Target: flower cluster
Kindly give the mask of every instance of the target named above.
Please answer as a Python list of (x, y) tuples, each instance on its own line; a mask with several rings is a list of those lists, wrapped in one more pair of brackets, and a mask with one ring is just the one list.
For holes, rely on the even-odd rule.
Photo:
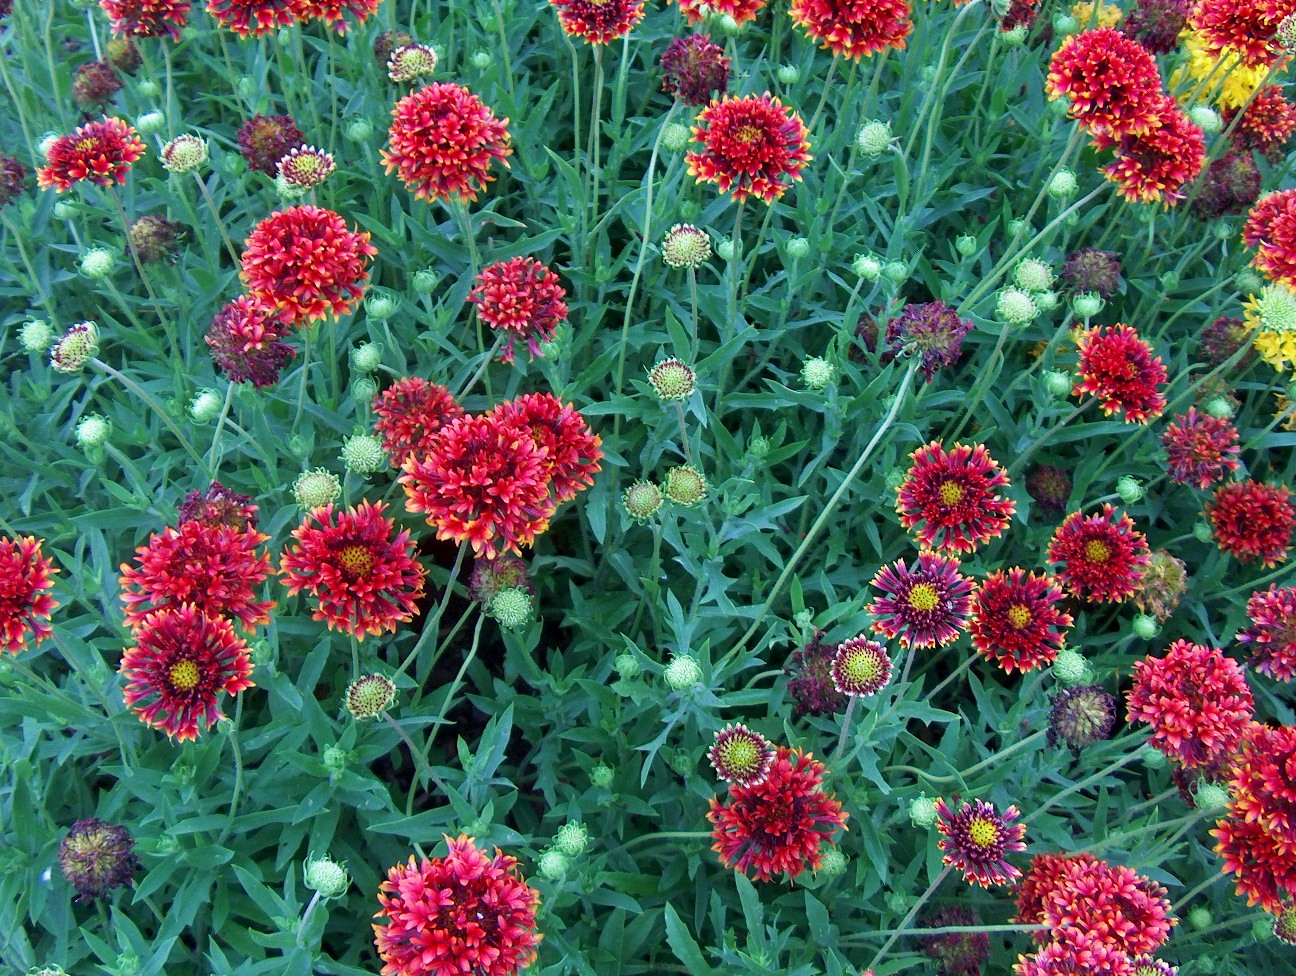
[(725, 95), (729, 84), (731, 59), (724, 55), (723, 48), (713, 42), (708, 34), (691, 34), (684, 37), (673, 38), (660, 58), (664, 91), (690, 106), (704, 106), (710, 101), (714, 93)]
[(1274, 281), (1296, 289), (1296, 189), (1286, 189), (1267, 194), (1259, 199), (1250, 211), (1242, 233), (1244, 243), (1257, 251), (1252, 261), (1253, 266)]

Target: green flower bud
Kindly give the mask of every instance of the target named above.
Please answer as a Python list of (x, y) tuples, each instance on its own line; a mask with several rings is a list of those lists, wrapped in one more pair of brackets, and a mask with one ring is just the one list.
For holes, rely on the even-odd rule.
[(358, 475), (365, 476), (372, 474), (384, 468), (389, 461), (378, 437), (369, 434), (359, 433), (348, 438), (344, 441), (340, 457), (347, 470)]
[(381, 363), (382, 349), (380, 345), (370, 342), (364, 342), (350, 350), (349, 359), (351, 368), (357, 372), (370, 373), (376, 371)]
[(776, 75), (780, 83), (788, 86), (795, 85), (800, 79), (801, 75), (799, 70), (796, 66), (790, 65), (783, 65), (778, 68)]
[(1045, 388), (1052, 397), (1059, 398), (1065, 398), (1070, 394), (1072, 387), (1072, 380), (1068, 374), (1057, 371), (1046, 371), (1043, 376)]
[(731, 14), (725, 14), (720, 17), (718, 22), (721, 31), (728, 36), (736, 36), (740, 31), (742, 26)]
[(62, 220), (71, 220), (78, 214), (79, 210), (78, 205), (74, 202), (70, 200), (59, 200), (54, 204), (53, 213), (56, 218)]
[(1204, 413), (1218, 419), (1231, 419), (1235, 412), (1233, 405), (1226, 397), (1215, 397), (1205, 403), (1202, 408)]
[(151, 135), (162, 131), (166, 124), (166, 118), (163, 112), (153, 110), (138, 116), (135, 121), (135, 127), (141, 135)]
[(348, 686), (344, 696), (344, 703), (347, 710), (356, 720), (363, 721), (377, 718), (394, 703), (397, 692), (396, 684), (384, 676), (376, 674), (367, 674), (357, 679)]
[(292, 490), (297, 503), (308, 510), (333, 503), (341, 495), (341, 484), (337, 477), (325, 469), (319, 468), (301, 473), (294, 482)]
[(434, 290), (439, 282), (440, 278), (437, 272), (429, 268), (425, 268), (420, 270), (413, 275), (412, 282), (415, 293), (424, 295), (429, 294)]
[(718, 256), (723, 260), (727, 262), (733, 260), (734, 254), (734, 245), (732, 241), (728, 239), (724, 239), (717, 244), (715, 249)]
[(968, 235), (960, 235), (955, 240), (954, 245), (956, 252), (962, 256), (967, 257), (974, 255), (979, 249), (979, 245), (977, 240), (974, 236)]
[(1223, 122), (1219, 113), (1208, 105), (1198, 104), (1188, 110), (1189, 119), (1201, 128), (1204, 134), (1211, 135), (1219, 133), (1223, 127)]
[(677, 654), (672, 656), (663, 672), (666, 683), (671, 690), (676, 692), (683, 691), (694, 686), (701, 680), (702, 672), (699, 663), (692, 657), (685, 654)]
[[(1078, 20), (1066, 13), (1063, 13), (1056, 16), (1053, 21), (1054, 28), (1057, 33), (1063, 35), (1071, 33), (1077, 30), (1079, 26)], [(1065, 99), (1058, 99), (1065, 104)]]
[(665, 499), (661, 490), (655, 483), (639, 480), (629, 486), (623, 495), (622, 504), (628, 515), (637, 522), (644, 523), (652, 519), (662, 507)]
[(804, 385), (812, 391), (823, 391), (834, 379), (837, 368), (827, 360), (819, 357), (811, 357), (804, 362), (801, 372), (801, 378)]
[(1194, 525), (1192, 531), (1193, 536), (1199, 541), (1205, 543), (1210, 542), (1213, 536), (1211, 527), (1207, 522), (1199, 520)]
[(1071, 169), (1061, 169), (1051, 178), (1047, 188), (1048, 195), (1055, 199), (1062, 200), (1072, 196), (1078, 191), (1078, 181), (1076, 175)]
[(627, 679), (635, 677), (640, 671), (640, 661), (631, 653), (627, 652), (619, 655), (615, 658), (613, 665), (616, 672), (623, 678)]
[(1156, 618), (1145, 614), (1139, 614), (1132, 621), (1131, 628), (1135, 635), (1143, 640), (1151, 640), (1158, 635), (1161, 629)]
[(1018, 288), (1005, 288), (999, 292), (996, 304), (996, 312), (999, 319), (1004, 322), (1013, 325), (1023, 325), (1033, 320), (1039, 314), (1039, 309), (1029, 292)]
[(393, 297), (383, 293), (373, 293), (365, 300), (365, 308), (368, 315), (376, 319), (383, 320), (391, 317), (395, 312), (398, 306), (398, 301)]
[(333, 899), (343, 897), (350, 885), (350, 879), (344, 866), (328, 857), (324, 857), (307, 861), (304, 867), (304, 880), (307, 888), (318, 893), (323, 899)]
[(50, 150), (60, 137), (59, 133), (51, 131), (47, 131), (40, 139), (37, 144), (37, 151), (40, 157), (46, 158)]
[(337, 776), (349, 766), (351, 755), (339, 746), (334, 745), (326, 748), (322, 755), (322, 762), (332, 776)]
[(106, 418), (97, 414), (85, 415), (74, 428), (74, 436), (78, 446), (87, 451), (100, 447), (106, 443), (111, 434), (111, 422)]
[(1009, 48), (1020, 47), (1025, 43), (1028, 31), (1024, 24), (1018, 24), (1009, 30), (999, 32), (998, 37), (1000, 42), (1004, 47)]
[(1077, 317), (1087, 320), (1100, 313), (1105, 304), (1104, 300), (1097, 293), (1080, 293), (1073, 298), (1072, 307)]
[(1264, 284), (1263, 280), (1254, 272), (1248, 269), (1240, 272), (1234, 277), (1234, 281), (1238, 290), (1244, 293), (1253, 294), (1259, 292), (1263, 288)]
[(1203, 779), (1198, 785), (1194, 795), (1194, 801), (1198, 809), (1204, 811), (1214, 810), (1226, 806), (1230, 799), (1229, 791), (1223, 786)]
[(664, 401), (671, 400), (681, 401), (689, 398), (696, 388), (696, 374), (692, 368), (677, 358), (670, 357), (656, 363), (648, 372), (647, 381), (659, 399)]
[(829, 880), (843, 875), (847, 868), (847, 859), (838, 847), (832, 846), (822, 853), (820, 867), (815, 872), (816, 876)]
[(370, 404), (379, 391), (376, 381), (370, 376), (364, 375), (354, 379), (351, 385), (352, 394), (357, 403), (364, 404)]
[(1047, 263), (1034, 259), (1025, 259), (1018, 264), (1014, 271), (1014, 281), (1019, 288), (1032, 292), (1046, 291), (1052, 288), (1055, 277), (1053, 270)]
[(101, 279), (112, 273), (116, 263), (116, 258), (112, 252), (104, 248), (95, 247), (87, 251), (82, 255), (79, 263), (80, 273), (88, 279)]
[(691, 141), (691, 132), (688, 126), (678, 123), (670, 123), (665, 128), (662, 136), (663, 144), (668, 151), (676, 153), (683, 151)]
[(209, 156), (208, 146), (205, 140), (197, 135), (186, 133), (171, 140), (162, 146), (159, 155), (163, 168), (174, 173), (190, 173), (207, 163)]
[(747, 454), (754, 460), (759, 461), (765, 458), (768, 454), (772, 445), (768, 438), (763, 435), (755, 434), (749, 440), (747, 446)]
[(474, 68), (481, 70), (485, 70), (492, 66), (494, 62), (493, 56), (488, 52), (483, 50), (479, 50), (472, 55), (470, 60)]
[(570, 821), (559, 828), (554, 839), (554, 848), (569, 857), (575, 858), (581, 855), (587, 848), (590, 841), (588, 829), (581, 821)]
[(907, 265), (901, 261), (889, 261), (882, 267), (882, 274), (891, 281), (897, 284), (902, 283), (907, 280), (909, 273)]
[(1146, 745), (1141, 748), (1140, 752), (1144, 765), (1152, 769), (1157, 769), (1164, 768), (1167, 764), (1168, 760), (1164, 753), (1149, 745)]
[(204, 389), (191, 399), (189, 406), (189, 413), (193, 420), (199, 423), (210, 423), (217, 419), (221, 411), (223, 403), (221, 395), (210, 389)]
[(507, 630), (516, 630), (529, 624), (534, 617), (532, 598), (526, 589), (519, 587), (512, 587), (499, 591), (493, 599), (490, 608), (491, 615), (495, 617), (502, 627)]
[(888, 151), (892, 144), (893, 134), (891, 126), (888, 122), (879, 120), (870, 120), (861, 127), (856, 136), (855, 145), (859, 153), (867, 158), (875, 158)]
[(861, 278), (870, 282), (874, 282), (882, 275), (884, 267), (883, 261), (877, 255), (870, 253), (856, 255), (852, 264), (853, 271)]
[(1145, 492), (1138, 480), (1132, 476), (1124, 475), (1117, 480), (1116, 491), (1126, 505), (1133, 504), (1144, 497)]
[(352, 142), (361, 143), (368, 141), (373, 133), (373, 127), (369, 120), (362, 117), (355, 117), (348, 122), (344, 130), (344, 137)]
[(139, 82), (137, 87), (137, 91), (144, 99), (151, 99), (157, 97), (160, 93), (160, 88), (157, 83), (148, 78)]
[(54, 340), (54, 331), (48, 323), (42, 320), (31, 320), (22, 326), (19, 334), (20, 342), (26, 352), (43, 353), (48, 349)]
[(593, 767), (590, 772), (590, 777), (591, 785), (598, 789), (606, 789), (611, 786), (614, 779), (615, 771), (609, 766), (600, 762)]
[(801, 260), (808, 256), (810, 249), (810, 245), (807, 239), (803, 237), (795, 237), (788, 240), (786, 244), (787, 255), (794, 260)]
[(1014, 218), (1007, 222), (1007, 229), (1009, 236), (1015, 238), (1020, 237), (1024, 239), (1033, 236), (1034, 229), (1030, 223), (1023, 218)]
[(1159, 282), (1167, 292), (1176, 290), (1179, 286), (1180, 282), (1180, 278), (1178, 274), (1172, 271), (1168, 271), (1159, 276)]
[(920, 794), (911, 801), (909, 807), (909, 815), (912, 824), (920, 829), (928, 829), (933, 826), (938, 816), (935, 799), (924, 794)]
[(1036, 304), (1041, 312), (1052, 312), (1059, 306), (1059, 299), (1057, 293), (1051, 290), (1035, 292), (1033, 297)]
[(555, 882), (562, 879), (566, 874), (570, 866), (570, 860), (565, 854), (557, 850), (550, 849), (543, 852), (538, 859), (538, 872), (542, 878), (550, 882)]
[(1200, 931), (1210, 927), (1213, 920), (1211, 912), (1207, 909), (1203, 907), (1198, 907), (1191, 910), (1188, 917), (1189, 925), (1195, 930)]
[(1084, 657), (1073, 649), (1065, 648), (1058, 654), (1051, 667), (1051, 671), (1057, 682), (1065, 687), (1071, 687), (1081, 684), (1084, 680), (1088, 671), (1087, 663)]

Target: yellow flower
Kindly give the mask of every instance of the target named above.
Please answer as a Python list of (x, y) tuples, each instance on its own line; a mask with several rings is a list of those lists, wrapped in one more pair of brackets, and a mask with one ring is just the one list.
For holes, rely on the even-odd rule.
[(1239, 64), (1236, 54), (1224, 54), (1222, 58), (1217, 58), (1208, 51), (1204, 41), (1196, 32), (1186, 31), (1180, 35), (1189, 60), (1172, 74), (1170, 81), (1171, 88), (1177, 91), (1181, 101), (1185, 101), (1195, 93), (1200, 85), (1204, 88), (1199, 97), (1208, 98), (1213, 92), (1216, 105), (1224, 109), (1239, 109), (1266, 78), (1268, 70), (1266, 66), (1247, 67)]
[[(1277, 418), (1290, 410), (1292, 405), (1290, 400), (1285, 394), (1277, 393), (1275, 397), (1276, 404), (1274, 413)], [(1296, 412), (1293, 412), (1280, 422), (1279, 426), (1288, 431), (1296, 431)]]
[(1095, 14), (1095, 3), (1091, 0), (1080, 0), (1071, 9), (1071, 17), (1075, 19), (1082, 29), (1110, 28), (1119, 23), (1123, 16), (1123, 11), (1115, 5), (1098, 0)]

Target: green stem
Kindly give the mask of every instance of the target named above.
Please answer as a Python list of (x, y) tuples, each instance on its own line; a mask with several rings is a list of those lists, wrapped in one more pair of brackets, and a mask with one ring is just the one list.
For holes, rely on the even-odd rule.
[(951, 865), (946, 865), (936, 876), (923, 894), (921, 895), (875, 955), (864, 971), (875, 969), (904, 931), (908, 929), (921, 908), (930, 898), (952, 870)]
[(222, 846), (231, 832), (241, 797), (244, 773), (241, 749), (238, 738), (239, 728), (242, 715), (244, 695), (237, 694), (235, 712), (229, 736), (235, 762), (235, 778), (230, 797), (229, 813), (226, 822), (216, 842), (217, 847)]
[(1098, 782), (1138, 758), (1140, 752), (1136, 749), (1119, 758), (1094, 774), (1081, 780), (1051, 797), (1022, 820), (1022, 824), (1028, 824), (1068, 797)]
[(222, 431), (231, 407), (234, 383), (227, 383), (222, 407), (216, 423), (211, 447), (208, 457), (208, 466), (212, 473), (213, 480), (217, 480), (221, 460), (223, 456), (220, 451), (220, 446)]
[(96, 357), (91, 357), (88, 362), (114, 378), (148, 405), (177, 438), (181, 445), (194, 461), (210, 478), (211, 472), (205, 461), (158, 402), (138, 384), (127, 376)]

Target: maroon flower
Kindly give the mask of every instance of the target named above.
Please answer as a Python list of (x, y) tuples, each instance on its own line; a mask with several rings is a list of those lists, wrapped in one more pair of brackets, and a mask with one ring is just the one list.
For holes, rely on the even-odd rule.
[(846, 705), (847, 697), (836, 688), (832, 675), (832, 671), (837, 645), (822, 642), (825, 631), (816, 631), (811, 640), (793, 653), (783, 672), (789, 676), (788, 691), (793, 700), (795, 713), (799, 715), (826, 715), (838, 713)]
[(687, 105), (698, 107), (705, 105), (711, 100), (713, 93), (723, 96), (728, 89), (731, 59), (724, 55), (723, 48), (712, 42), (709, 34), (691, 34), (682, 38), (678, 37), (672, 39), (661, 58), (664, 91), (674, 96)]
[(258, 508), (249, 496), (226, 489), (217, 481), (212, 481), (206, 490), (189, 492), (183, 499), (178, 511), (178, 524), (196, 520), (208, 526), (227, 526), (242, 532), (256, 527)]
[(1255, 669), (1279, 681), (1291, 681), (1296, 675), (1296, 587), (1279, 588), (1275, 583), (1266, 591), (1256, 591), (1248, 601), (1246, 610), (1252, 624), (1236, 635), (1239, 642), (1251, 645), (1251, 662)]
[(959, 574), (960, 562), (956, 559), (922, 551), (914, 565), (908, 566), (902, 558), (892, 566), (884, 566), (873, 579), (872, 586), (883, 594), (869, 604), (868, 611), (874, 618), (873, 627), (875, 631), (898, 641), (905, 647), (924, 647), (946, 644), (956, 639), (967, 624), (971, 610), (972, 581)]
[(952, 811), (941, 798), (936, 803), (938, 819), (935, 826), (942, 837), (938, 844), (939, 849), (946, 852), (942, 862), (962, 872), (966, 881), (984, 887), (1008, 884), (1021, 876), (1021, 872), (1006, 861), (1005, 854), (1024, 850), (1025, 824), (1011, 824), (1019, 815), (1018, 808), (1011, 806), (1001, 814), (988, 802), (981, 800), (963, 803), (957, 812)]
[(891, 350), (898, 354), (910, 347), (921, 359), (921, 371), (928, 382), (932, 381), (937, 371), (956, 362), (962, 351), (961, 344), (963, 339), (973, 328), (972, 320), (960, 318), (952, 307), (940, 300), (929, 303), (906, 305), (899, 316), (888, 323), (886, 337)]
[(1240, 467), (1236, 456), (1239, 451), (1237, 430), (1229, 421), (1198, 413), (1195, 407), (1190, 407), (1186, 414), (1175, 417), (1167, 427), (1161, 439), (1168, 455), (1169, 474), (1172, 481), (1181, 484), (1192, 484), (1201, 489), (1206, 489)]
[(1267, 568), (1286, 560), (1296, 522), (1296, 509), (1289, 500), (1290, 490), (1284, 485), (1271, 485), (1249, 480), (1221, 485), (1205, 508), (1205, 514), (1210, 521), (1218, 547), (1242, 561), (1259, 562)]
[(1016, 504), (1001, 493), (1009, 487), (1008, 478), (983, 445), (956, 444), (947, 452), (939, 442), (933, 441), (910, 454), (913, 463), (905, 479), (897, 488), (896, 509), (903, 527), (913, 532), (921, 548), (957, 553), (972, 552), (981, 544), (1000, 536), (1008, 529)]
[(215, 365), (232, 382), (251, 382), (257, 390), (272, 385), (278, 381), (282, 368), (295, 354), (295, 350), (281, 339), (291, 331), (291, 326), (257, 299), (241, 296), (223, 306), (213, 320), (206, 337)]
[(58, 858), (64, 876), (77, 891), (79, 901), (87, 902), (104, 895), (110, 890), (130, 883), (139, 865), (138, 857), (134, 852), (134, 839), (126, 828), (93, 817), (75, 822), (60, 844)]
[(278, 161), (291, 150), (305, 143), (305, 137), (289, 115), (266, 116), (257, 114), (245, 122), (237, 134), (237, 141), (241, 152), (251, 169), (272, 176), (276, 175)]

